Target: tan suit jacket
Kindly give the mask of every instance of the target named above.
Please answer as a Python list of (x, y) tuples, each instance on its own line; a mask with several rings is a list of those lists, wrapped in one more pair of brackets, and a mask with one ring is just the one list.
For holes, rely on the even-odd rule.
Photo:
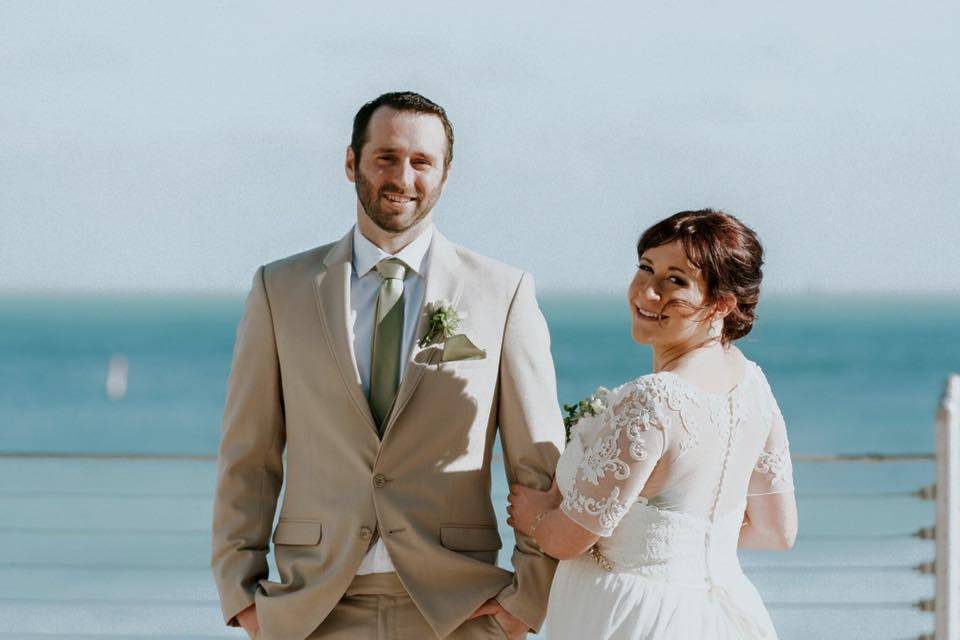
[[(435, 232), (426, 276), (424, 303), (446, 299), (467, 316), (458, 331), (487, 353), (483, 360), (444, 361), (442, 345), (413, 347), (381, 440), (360, 383), (348, 322), (352, 251), (351, 233), (339, 241), (260, 267), (255, 276), (238, 330), (222, 428), (214, 509), (212, 566), (227, 624), (236, 624), (235, 615), (255, 601), (264, 640), (302, 640), (320, 624), (344, 594), (374, 537), (381, 536), (406, 590), (440, 638), (447, 636), (486, 600), (494, 596), (509, 611), (536, 630), (542, 622), (556, 562), (538, 552), (527, 537), (519, 535), (512, 557), (515, 574), (494, 566), (501, 543), (490, 492), (494, 437), (499, 429), (508, 481), (547, 490), (564, 438), (548, 335), (530, 275), (455, 245)], [(279, 581), (269, 580), (267, 558), (271, 530), (282, 485), (283, 498), (273, 540)], [(426, 331), (427, 314), (421, 310), (417, 338)]]

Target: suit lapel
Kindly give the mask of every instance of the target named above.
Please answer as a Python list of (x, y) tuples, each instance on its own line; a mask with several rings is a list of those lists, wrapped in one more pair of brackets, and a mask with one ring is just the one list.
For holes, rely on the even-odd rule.
[(435, 346), (422, 349), (416, 344), (426, 332), (429, 322), (426, 306), (430, 303), (446, 299), (455, 309), (462, 294), (464, 282), (459, 276), (461, 269), (461, 262), (452, 244), (434, 228), (431, 244), (429, 264), (426, 275), (424, 297), (419, 310), (417, 327), (414, 337), (414, 342), (405, 366), (404, 373), (391, 411), (384, 429), (384, 438), (412, 396), (427, 368), (436, 363), (443, 351)]
[(349, 319), (349, 300), (352, 271), (352, 230), (331, 249), (324, 259), (324, 268), (314, 276), (315, 290), (319, 315), (336, 362), (341, 379), (346, 386), (355, 405), (362, 417), (376, 435), (377, 428), (361, 385), (354, 351), (350, 340)]

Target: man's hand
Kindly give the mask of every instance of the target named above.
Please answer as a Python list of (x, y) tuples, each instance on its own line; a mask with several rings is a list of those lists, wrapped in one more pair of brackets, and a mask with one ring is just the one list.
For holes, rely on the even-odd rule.
[(491, 615), (507, 635), (510, 640), (524, 640), (530, 630), (527, 624), (511, 615), (496, 599), (490, 599), (483, 604), (471, 615), (469, 619), (475, 618), (486, 615)]
[(250, 639), (254, 640), (257, 636), (260, 630), (255, 605), (251, 605), (236, 615), (236, 618), (241, 627), (247, 632)]

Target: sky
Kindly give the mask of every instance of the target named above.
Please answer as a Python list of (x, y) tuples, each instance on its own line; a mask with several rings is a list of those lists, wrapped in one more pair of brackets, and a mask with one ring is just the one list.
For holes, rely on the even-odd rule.
[(258, 265), (340, 238), (355, 220), (355, 194), (342, 169), (353, 116), (362, 103), (386, 91), (412, 89), (444, 105), (456, 130), (455, 163), (436, 212), (440, 231), (456, 242), (531, 271), (541, 291), (622, 292), (635, 267), (634, 243), (644, 228), (677, 211), (711, 206), (737, 215), (757, 231), (766, 247), (765, 290), (777, 292), (960, 292), (960, 41), (956, 37), (960, 6), (956, 1), (736, 2), (523, 3), (117, 2), (26, 2), (3, 0), (0, 17), (0, 292), (243, 292)]

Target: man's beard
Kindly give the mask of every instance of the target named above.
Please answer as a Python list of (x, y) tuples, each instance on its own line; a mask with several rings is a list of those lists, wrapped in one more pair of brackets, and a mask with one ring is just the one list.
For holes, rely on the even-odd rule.
[(380, 205), (380, 197), (385, 194), (411, 195), (405, 193), (400, 189), (384, 185), (378, 192), (365, 177), (359, 166), (356, 171), (357, 178), (355, 185), (358, 198), (368, 218), (379, 228), (390, 233), (401, 233), (413, 227), (429, 214), (441, 195), (442, 186), (438, 186), (435, 190), (423, 196), (417, 192), (417, 206), (409, 220), (405, 221), (403, 215), (384, 214)]

